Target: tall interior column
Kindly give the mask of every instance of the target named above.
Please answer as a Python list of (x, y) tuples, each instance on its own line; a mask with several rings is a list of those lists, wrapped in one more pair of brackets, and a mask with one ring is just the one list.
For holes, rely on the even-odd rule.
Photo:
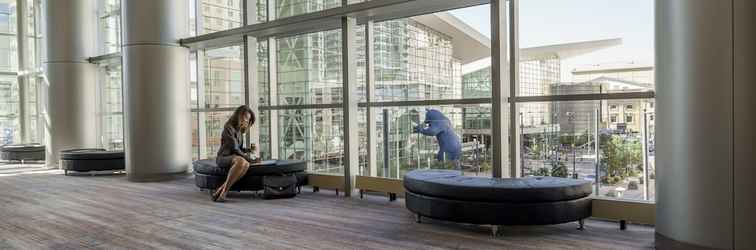
[(756, 21), (756, 0), (666, 0), (656, 2), (656, 62), (657, 102), (656, 139), (657, 203), (656, 242), (658, 249), (756, 249), (756, 214), (756, 167), (756, 133), (754, 127), (756, 120), (756, 32), (752, 26)]
[(122, 50), (123, 60), (124, 106), (126, 169), (129, 181), (159, 181), (169, 179), (186, 172), (191, 160), (191, 123), (189, 81), (189, 49), (179, 46), (179, 39), (188, 36), (188, 0), (122, 0), (123, 44)]
[(43, 64), (45, 75), (47, 79), (43, 87), (47, 96), (47, 101), (41, 113), (46, 114), (45, 124), (46, 162), (47, 166), (57, 166), (59, 151), (74, 148), (88, 148), (95, 147), (97, 143), (96, 132), (96, 105), (95, 101), (96, 87), (96, 65), (89, 63), (88, 58), (94, 56), (96, 52), (95, 40), (96, 36), (96, 12), (94, 0), (44, 0), (45, 43), (47, 54)]

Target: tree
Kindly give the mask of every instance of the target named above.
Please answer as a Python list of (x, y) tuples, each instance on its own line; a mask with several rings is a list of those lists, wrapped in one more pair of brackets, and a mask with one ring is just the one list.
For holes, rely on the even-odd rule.
[(635, 176), (638, 174), (639, 165), (642, 165), (642, 151), (640, 141), (626, 139), (618, 135), (601, 135), (601, 142), (600, 146), (602, 151), (601, 166), (601, 170), (606, 174), (602, 180), (604, 183), (613, 184), (623, 180), (628, 177)]
[(567, 167), (562, 161), (553, 163), (551, 171), (551, 176), (558, 177), (566, 178), (568, 175), (568, 171)]
[(540, 168), (533, 172), (533, 175), (538, 176), (549, 176), (550, 173), (548, 168)]

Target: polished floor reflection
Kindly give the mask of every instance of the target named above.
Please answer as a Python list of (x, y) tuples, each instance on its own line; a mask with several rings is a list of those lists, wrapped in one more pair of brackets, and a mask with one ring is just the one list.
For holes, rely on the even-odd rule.
[(64, 176), (60, 170), (49, 170), (33, 165), (5, 165), (0, 167), (0, 249), (37, 249), (42, 248), (63, 249), (99, 248), (112, 249), (147, 249), (154, 248), (187, 249), (229, 248), (238, 249), (517, 249), (637, 249), (653, 247), (653, 228), (633, 225), (626, 231), (620, 231), (616, 223), (588, 220), (585, 231), (577, 231), (575, 223), (538, 227), (505, 227), (501, 236), (492, 238), (488, 227), (457, 224), (435, 221), (416, 225), (412, 215), (403, 206), (403, 201), (390, 203), (383, 196), (368, 196), (365, 200), (340, 198), (328, 190), (317, 193), (305, 191), (295, 199), (281, 200), (256, 200), (251, 193), (232, 194), (227, 203), (211, 203), (207, 193), (197, 191), (191, 177), (170, 182), (156, 183), (129, 183), (123, 175), (75, 176)]

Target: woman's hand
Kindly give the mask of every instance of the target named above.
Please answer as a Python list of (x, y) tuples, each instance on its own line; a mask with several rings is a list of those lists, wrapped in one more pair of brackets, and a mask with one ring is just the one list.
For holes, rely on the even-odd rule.
[(253, 143), (251, 144), (250, 145), (249, 151), (251, 152), (255, 152), (257, 149), (256, 144)]

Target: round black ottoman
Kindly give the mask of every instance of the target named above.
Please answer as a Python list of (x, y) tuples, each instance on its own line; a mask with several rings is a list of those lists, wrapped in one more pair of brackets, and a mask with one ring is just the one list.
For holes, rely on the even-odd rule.
[(45, 146), (40, 144), (10, 144), (8, 145), (0, 146), (0, 159), (7, 161), (41, 161), (45, 160)]
[(462, 176), (459, 171), (443, 170), (415, 170), (404, 175), (404, 186), (406, 190), (406, 207), (418, 216), (418, 223), (421, 217), (426, 217), (463, 223), (491, 225), (541, 225), (556, 224), (579, 221), (582, 229), (582, 220), (591, 216), (592, 210), (592, 185), (591, 181), (553, 177), (493, 178)]
[(78, 149), (64, 150), (60, 152), (60, 157), (61, 167), (67, 176), (68, 171), (84, 172), (95, 171), (125, 170), (125, 157), (123, 151), (109, 151), (99, 148), (93, 148), (91, 149)]
[[(262, 182), (263, 176), (270, 175), (296, 175), (298, 179), (298, 187), (306, 184), (307, 177), (305, 173), (306, 165), (306, 161), (282, 160), (270, 160), (259, 163), (252, 164), (244, 177), (238, 181), (229, 189), (235, 191), (255, 191), (262, 190), (263, 186)], [(226, 170), (218, 167), (214, 159), (206, 159), (193, 162), (193, 166), (195, 178), (195, 183), (201, 190), (213, 190), (221, 186), (226, 180), (228, 173)]]

